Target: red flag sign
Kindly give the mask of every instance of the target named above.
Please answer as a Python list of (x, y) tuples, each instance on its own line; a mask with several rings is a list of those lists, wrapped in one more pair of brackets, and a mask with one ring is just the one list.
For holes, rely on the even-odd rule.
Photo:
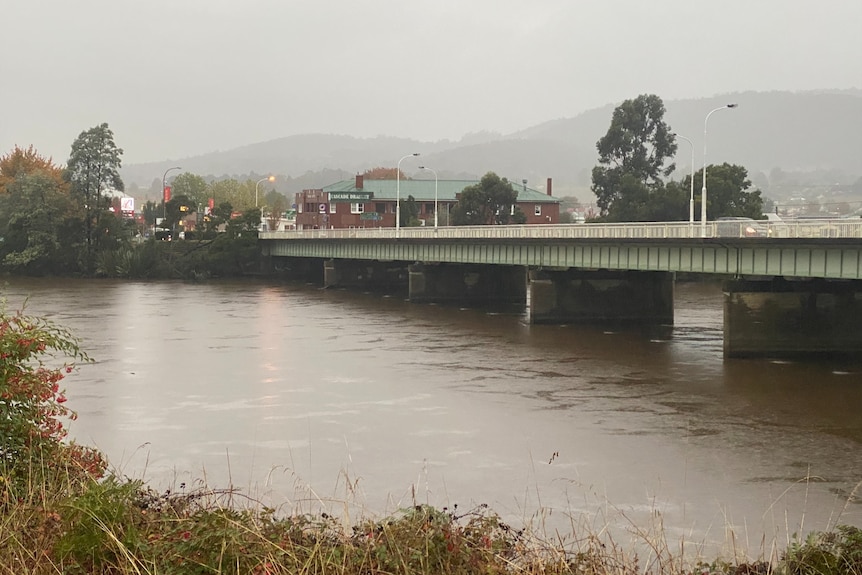
[(164, 202), (166, 203), (170, 201), (171, 197), (171, 186), (165, 186), (164, 189), (163, 194)]

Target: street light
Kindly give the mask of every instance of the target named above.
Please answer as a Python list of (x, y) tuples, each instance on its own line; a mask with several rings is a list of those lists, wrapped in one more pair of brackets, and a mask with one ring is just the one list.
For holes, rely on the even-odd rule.
[(694, 159), (694, 144), (690, 139), (678, 133), (674, 133), (675, 136), (685, 141), (690, 145), (691, 151), (691, 166), (690, 189), (689, 221), (691, 227), (694, 221), (694, 176), (695, 172)]
[(400, 164), (403, 160), (411, 157), (415, 157), (421, 155), (418, 153), (413, 153), (407, 155), (400, 158), (397, 164), (396, 179), (397, 177), (396, 192), (396, 230), (395, 234), (396, 238), (399, 236), (400, 226)]
[(704, 146), (702, 184), (701, 211), (702, 237), (706, 237), (707, 209), (707, 166), (706, 162), (707, 152), (707, 124), (710, 116), (715, 112), (725, 109), (730, 109), (738, 107), (736, 103), (731, 103), (711, 110), (706, 116), (704, 122)]
[[(163, 219), (166, 219), (166, 200), (165, 196), (166, 182), (166, 177), (169, 172), (173, 170), (181, 170), (181, 167), (171, 167), (166, 170), (163, 175), (163, 184), (162, 188), (163, 198)], [(155, 239), (156, 231), (156, 218), (154, 215), (154, 223), (153, 236)]]
[(430, 171), (434, 174), (435, 180), (435, 189), (434, 212), (434, 227), (437, 228), (438, 226), (438, 176), (436, 171), (430, 168), (423, 166), (419, 166), (419, 169), (424, 170)]
[(256, 182), (255, 191), (255, 207), (258, 207), (258, 187), (261, 182), (265, 181), (274, 182), (276, 178), (275, 177), (274, 175), (270, 175), (270, 176), (262, 178)]

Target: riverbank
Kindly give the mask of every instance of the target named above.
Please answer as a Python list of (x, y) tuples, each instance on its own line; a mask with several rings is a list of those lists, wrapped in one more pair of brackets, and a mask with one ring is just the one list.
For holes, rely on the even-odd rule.
[(671, 545), (662, 533), (647, 528), (640, 534), (639, 553), (619, 543), (602, 529), (549, 535), (505, 524), (494, 511), (483, 506), (466, 510), (415, 505), (381, 519), (359, 518), (354, 521), (330, 515), (284, 513), (258, 504), (235, 491), (203, 488), (158, 494), (139, 481), (126, 481), (111, 475), (92, 482), (54, 476), (51, 483), (31, 484), (28, 491), (16, 494), (9, 482), (2, 482), (3, 509), (0, 515), (0, 572), (21, 575), (39, 575), (51, 573), (88, 574), (294, 574), (298, 573), (439, 575), (466, 574), (698, 575), (859, 575), (862, 571), (862, 530), (842, 526), (829, 533), (815, 532), (775, 553), (775, 557), (746, 557), (744, 550), (736, 550), (736, 557), (699, 557), (683, 546)]

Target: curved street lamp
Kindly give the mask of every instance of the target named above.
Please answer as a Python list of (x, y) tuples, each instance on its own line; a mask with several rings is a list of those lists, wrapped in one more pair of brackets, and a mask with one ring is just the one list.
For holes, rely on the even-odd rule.
[(691, 151), (691, 165), (690, 188), (689, 220), (690, 229), (694, 221), (694, 177), (695, 173), (694, 158), (694, 144), (690, 139), (678, 133), (672, 133), (677, 137), (685, 141), (690, 145)]
[[(163, 184), (162, 188), (163, 200), (163, 219), (166, 219), (166, 200), (165, 196), (166, 182), (166, 177), (169, 172), (175, 170), (181, 170), (181, 167), (172, 167), (164, 171), (163, 177)], [(154, 215), (154, 223), (153, 236), (155, 239), (156, 229), (156, 219)]]
[(396, 238), (399, 236), (400, 226), (400, 165), (403, 160), (411, 157), (415, 157), (421, 155), (418, 153), (411, 153), (400, 158), (397, 164), (396, 179), (397, 179), (396, 188), (396, 230), (395, 234)]
[(437, 228), (438, 226), (438, 176), (436, 171), (430, 168), (423, 166), (419, 166), (419, 170), (425, 170), (429, 171), (433, 173), (435, 178), (435, 188), (434, 211), (434, 227)]
[(711, 110), (706, 116), (704, 122), (704, 145), (703, 162), (701, 212), (702, 237), (706, 237), (707, 211), (707, 166), (706, 162), (707, 152), (707, 124), (710, 116), (715, 112), (725, 109), (730, 109), (738, 107), (736, 103), (731, 103)]
[(274, 174), (266, 177), (262, 178), (256, 182), (255, 189), (255, 207), (258, 207), (258, 194), (259, 184), (264, 181), (274, 182), (276, 178), (275, 178)]

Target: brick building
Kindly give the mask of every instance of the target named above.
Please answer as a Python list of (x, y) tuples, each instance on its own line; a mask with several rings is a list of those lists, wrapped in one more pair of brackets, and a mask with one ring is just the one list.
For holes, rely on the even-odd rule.
[[(405, 202), (412, 196), (419, 209), (419, 218), (422, 225), (433, 226), (436, 202), (438, 226), (449, 226), (449, 213), (464, 188), (477, 184), (479, 180), (399, 180), (369, 180), (358, 174), (355, 179), (340, 181), (320, 189), (308, 189), (296, 194), (296, 229), (323, 229), (396, 227), (396, 206), (399, 200)], [(547, 194), (522, 185), (512, 184), (518, 194), (516, 204), (527, 217), (526, 224), (554, 224), (559, 222), (560, 201), (551, 195), (551, 179), (547, 180)]]

